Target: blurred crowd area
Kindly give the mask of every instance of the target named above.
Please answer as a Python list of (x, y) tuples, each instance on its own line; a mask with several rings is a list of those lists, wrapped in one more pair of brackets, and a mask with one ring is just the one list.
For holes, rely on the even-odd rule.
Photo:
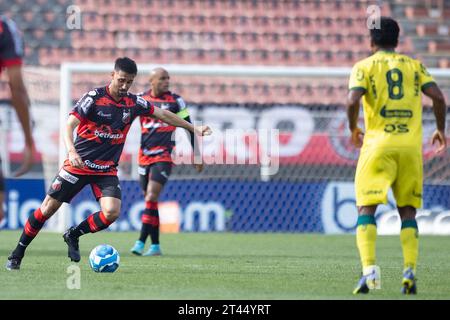
[[(25, 65), (52, 68), (58, 68), (64, 61), (87, 62), (112, 62), (119, 56), (128, 56), (140, 63), (162, 64), (202, 64), (235, 65), (348, 67), (370, 54), (367, 24), (368, 18), (378, 13), (394, 17), (400, 22), (402, 30), (399, 51), (421, 59), (428, 68), (450, 68), (450, 0), (416, 0), (362, 1), (347, 0), (316, 1), (300, 0), (131, 0), (3, 0), (0, 4), (0, 13), (14, 19), (24, 34), (26, 45)], [(294, 79), (227, 79), (190, 77), (174, 79), (172, 89), (193, 102), (233, 103), (237, 100), (243, 103), (340, 103), (339, 93), (346, 89), (346, 79), (328, 82), (322, 80)], [(88, 89), (103, 84), (104, 76), (81, 75), (73, 80), (73, 95), (78, 96)], [(7, 99), (6, 82), (0, 82), (0, 99)], [(143, 78), (136, 86), (139, 90), (147, 84)], [(445, 82), (444, 89), (449, 97), (449, 88)]]

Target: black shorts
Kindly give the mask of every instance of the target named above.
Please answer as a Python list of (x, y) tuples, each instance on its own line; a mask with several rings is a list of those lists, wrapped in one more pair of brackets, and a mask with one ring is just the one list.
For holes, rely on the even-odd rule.
[(90, 184), (95, 197), (97, 201), (102, 197), (113, 197), (121, 200), (121, 191), (119, 181), (117, 176), (105, 175), (79, 175), (70, 173), (63, 169), (57, 174), (50, 187), (47, 194), (58, 201), (69, 203), (75, 195), (79, 193), (87, 184)]
[(172, 166), (173, 166), (171, 162), (157, 162), (150, 165), (144, 166), (139, 166), (138, 170), (140, 179), (140, 184), (143, 191), (146, 192), (148, 183), (150, 181), (155, 181), (163, 185), (167, 182), (172, 170)]

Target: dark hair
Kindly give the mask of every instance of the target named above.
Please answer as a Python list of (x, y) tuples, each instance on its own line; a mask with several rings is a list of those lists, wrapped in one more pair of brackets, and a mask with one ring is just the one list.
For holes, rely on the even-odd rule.
[(380, 24), (379, 28), (376, 27), (370, 30), (370, 34), (372, 42), (376, 45), (380, 47), (389, 48), (394, 48), (398, 45), (399, 33), (400, 31), (398, 23), (393, 19), (388, 17), (380, 17)]
[(129, 74), (137, 74), (137, 67), (135, 62), (131, 59), (127, 57), (123, 57), (121, 58), (117, 58), (115, 62), (114, 70), (116, 71), (120, 71), (121, 70)]

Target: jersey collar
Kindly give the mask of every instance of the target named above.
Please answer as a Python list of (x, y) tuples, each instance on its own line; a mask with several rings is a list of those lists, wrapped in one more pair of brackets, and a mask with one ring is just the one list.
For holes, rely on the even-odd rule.
[(152, 92), (152, 91), (150, 88), (147, 93), (151, 98), (156, 99), (163, 99), (163, 98), (166, 94), (170, 94), (170, 91), (167, 91), (163, 93), (159, 96), (158, 97), (153, 95)]
[(118, 99), (117, 101), (110, 93), (109, 89), (109, 85), (107, 85), (106, 88), (106, 93), (114, 102), (118, 103), (122, 102), (124, 97), (120, 97), (119, 101)]

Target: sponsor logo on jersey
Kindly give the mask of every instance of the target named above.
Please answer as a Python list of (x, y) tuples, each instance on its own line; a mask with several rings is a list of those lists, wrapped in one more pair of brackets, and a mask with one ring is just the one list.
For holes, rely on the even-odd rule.
[(147, 149), (143, 149), (143, 153), (144, 155), (149, 156), (159, 154), (164, 152), (164, 149), (155, 149), (151, 150)]
[(94, 133), (95, 136), (100, 138), (111, 139), (121, 139), (125, 136), (124, 135), (123, 133), (115, 133), (117, 134), (111, 133), (101, 132), (97, 130), (95, 130)]
[(97, 170), (106, 170), (110, 168), (110, 165), (99, 165), (94, 163), (89, 160), (85, 160), (84, 162), (87, 167)]
[(103, 111), (99, 110), (101, 111), (97, 112), (97, 115), (101, 117), (103, 117), (107, 119), (112, 119), (112, 114), (105, 114)]
[(380, 115), (385, 118), (411, 118), (413, 117), (413, 113), (411, 110), (397, 109), (387, 109), (384, 105), (380, 111)]
[(381, 195), (383, 191), (379, 189), (380, 190), (363, 190), (362, 193), (364, 195)]
[(147, 122), (143, 124), (143, 128), (148, 129), (154, 128), (154, 129), (162, 127), (165, 127), (170, 126), (167, 123), (159, 121), (154, 121), (150, 122)]
[(59, 172), (59, 176), (65, 180), (71, 183), (71, 184), (75, 184), (79, 179), (63, 169)]

